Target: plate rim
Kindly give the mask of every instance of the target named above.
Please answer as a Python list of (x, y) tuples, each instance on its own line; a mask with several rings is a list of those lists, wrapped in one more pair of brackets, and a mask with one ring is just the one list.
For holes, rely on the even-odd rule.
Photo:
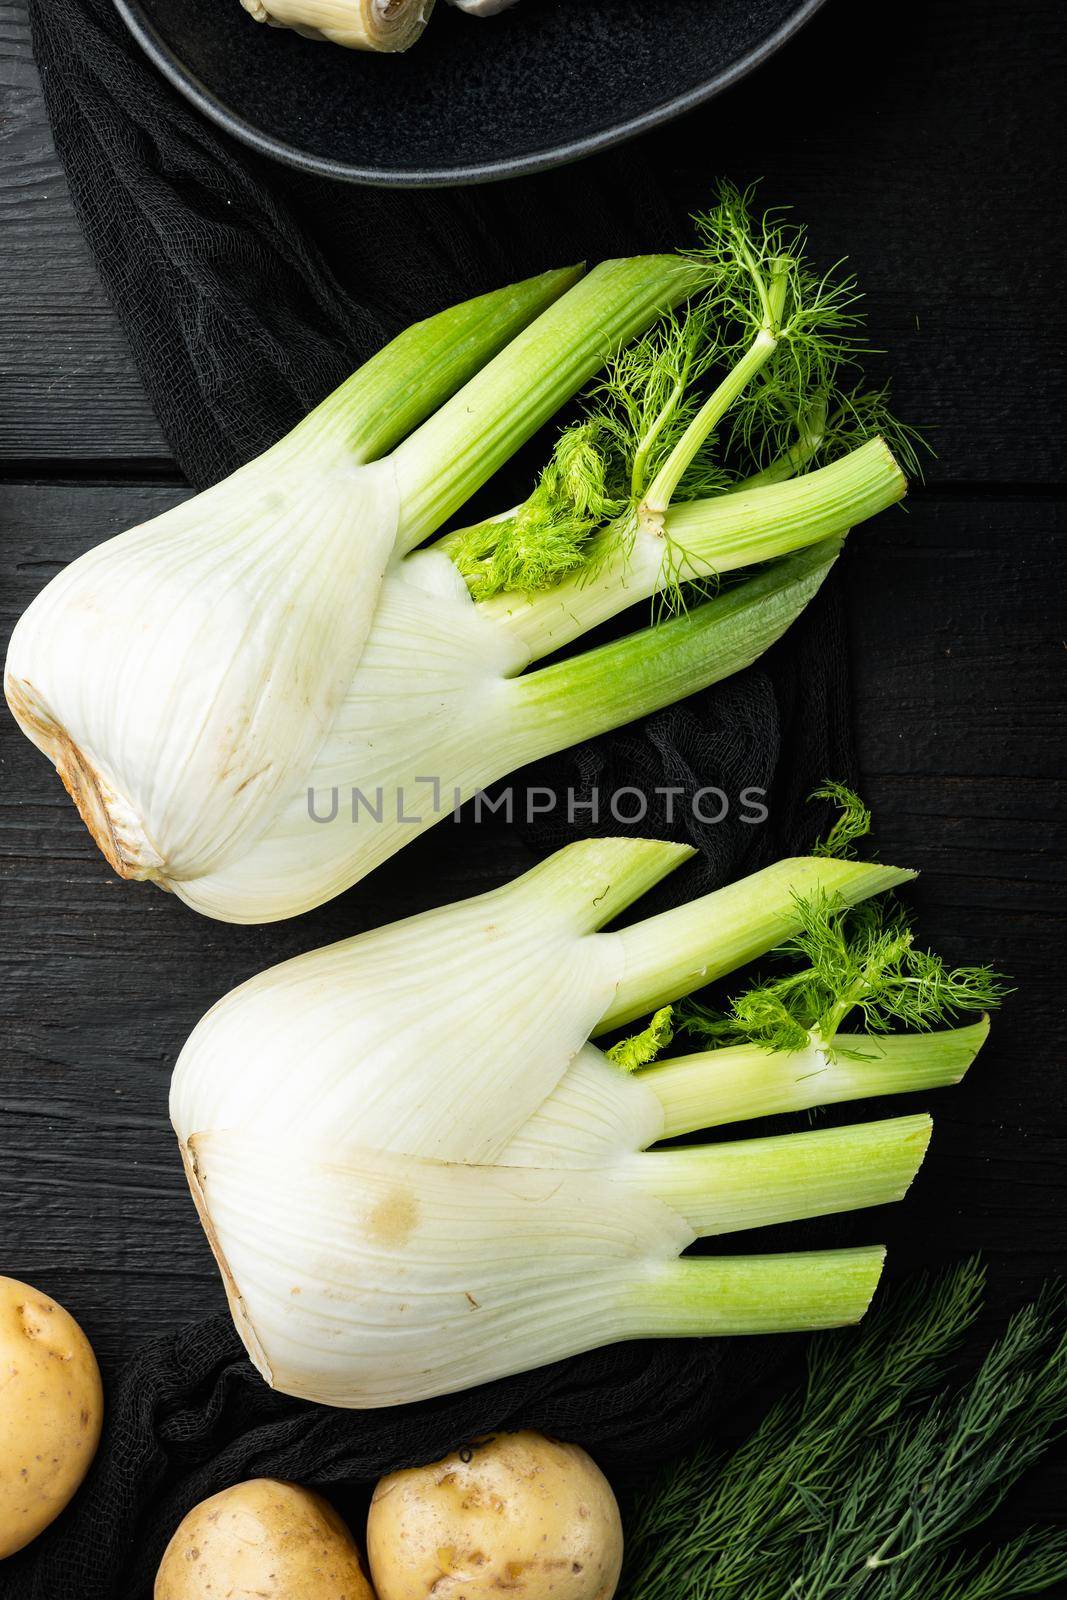
[(705, 103), (742, 80), (785, 45), (823, 7), (827, 0), (800, 0), (792, 14), (762, 41), (704, 82), (640, 114), (580, 137), (524, 154), (445, 168), (367, 167), (311, 153), (264, 132), (232, 110), (175, 54), (143, 11), (138, 0), (112, 0), (117, 11), (141, 49), (178, 91), (214, 124), (260, 154), (315, 175), (367, 186), (397, 188), (432, 188), (479, 184), (532, 175), (600, 153), (663, 125)]

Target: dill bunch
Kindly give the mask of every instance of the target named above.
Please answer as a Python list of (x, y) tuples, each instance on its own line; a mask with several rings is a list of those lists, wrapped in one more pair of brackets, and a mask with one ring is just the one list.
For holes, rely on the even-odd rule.
[(980, 1312), (985, 1273), (973, 1259), (932, 1280), (924, 1276), (882, 1300), (855, 1332), (818, 1335), (809, 1343), (806, 1382), (775, 1405), (747, 1442), (731, 1454), (707, 1445), (666, 1469), (633, 1508), (620, 1600), (1004, 1600), (1045, 1591), (1067, 1577), (1067, 1533), (1035, 1529), (993, 1551), (962, 1542), (991, 1516), (1020, 1477), (1039, 1460), (1067, 1426), (1067, 1310), (1062, 1289), (1051, 1288), (1013, 1317), (971, 1378), (961, 1384), (946, 1384), (950, 1364)]
[(892, 418), (887, 390), (868, 392), (845, 379), (866, 350), (856, 282), (839, 264), (821, 273), (808, 262), (806, 232), (779, 212), (756, 213), (754, 190), (722, 185), (716, 205), (694, 220), (699, 242), (689, 256), (705, 273), (706, 289), (683, 310), (667, 313), (653, 329), (620, 351), (582, 400), (583, 420), (561, 433), (550, 460), (526, 502), (502, 516), (450, 534), (440, 542), (479, 601), (505, 592), (536, 593), (581, 573), (597, 574), (612, 553), (629, 552), (642, 529), (665, 541), (669, 606), (680, 602), (682, 585), (692, 578), (684, 549), (676, 546), (666, 514), (671, 507), (782, 482), (883, 436), (907, 471), (918, 471), (917, 435)]

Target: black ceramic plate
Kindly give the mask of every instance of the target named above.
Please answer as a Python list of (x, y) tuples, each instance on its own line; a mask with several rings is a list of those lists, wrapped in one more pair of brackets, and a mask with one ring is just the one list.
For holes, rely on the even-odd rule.
[(574, 159), (636, 134), (704, 101), (768, 57), (819, 8), (823, 0), (520, 0), (517, 9), (486, 20), (463, 15), (440, 0), (424, 35), (406, 55), (394, 56), (356, 53), (254, 23), (236, 0), (115, 0), (127, 24), (163, 72), (214, 121), (258, 149), (293, 164), (352, 181), (390, 185), (462, 184), (529, 172)]

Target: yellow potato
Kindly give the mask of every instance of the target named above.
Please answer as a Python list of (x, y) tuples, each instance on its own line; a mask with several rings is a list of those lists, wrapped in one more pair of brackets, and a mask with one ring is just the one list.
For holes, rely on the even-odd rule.
[(200, 1503), (183, 1519), (165, 1551), (154, 1585), (154, 1600), (374, 1600), (373, 1591), (364, 1573), (360, 1553), (343, 1521), (323, 1497), (291, 1483), (262, 1478), (242, 1482)]
[(623, 1535), (617, 1502), (606, 1479), (584, 1450), (528, 1432), (497, 1435), (428, 1467), (400, 1471), (382, 1479), (374, 1492), (367, 1527), (368, 1557), (378, 1600), (477, 1600), (506, 1593), (514, 1600), (609, 1600), (616, 1590), (622, 1561)]
[(81, 1483), (97, 1448), (102, 1424), (103, 1402), (101, 1379), (93, 1351), (80, 1327), (60, 1305), (35, 1289), (12, 1278), (0, 1277), (0, 1560), (29, 1544), (64, 1509)]

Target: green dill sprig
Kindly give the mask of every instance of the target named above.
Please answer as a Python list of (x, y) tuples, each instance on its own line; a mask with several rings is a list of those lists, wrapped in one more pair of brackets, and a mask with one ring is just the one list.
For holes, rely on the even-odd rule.
[(969, 1383), (934, 1394), (981, 1308), (983, 1270), (971, 1260), (932, 1282), (924, 1277), (880, 1302), (855, 1332), (817, 1335), (809, 1344), (807, 1383), (775, 1405), (747, 1442), (730, 1455), (709, 1444), (670, 1466), (636, 1503), (627, 1531), (627, 1559), (618, 1600), (1003, 1600), (1048, 1589), (1067, 1575), (1067, 1536), (1035, 1530), (993, 1552), (960, 1545), (999, 1505), (1008, 1491), (1062, 1433), (1067, 1422), (1067, 1326), (1061, 1291), (1048, 1291), (1013, 1319)]
[(667, 610), (676, 608), (691, 577), (684, 552), (673, 549), (664, 519), (668, 506), (779, 481), (819, 465), (882, 432), (908, 465), (915, 461), (914, 435), (891, 418), (886, 391), (866, 394), (841, 380), (865, 350), (855, 280), (838, 266), (820, 274), (808, 263), (806, 233), (777, 212), (756, 213), (753, 192), (725, 185), (712, 209), (695, 219), (699, 243), (691, 255), (707, 273), (707, 290), (682, 311), (667, 313), (654, 328), (617, 354), (583, 399), (584, 420), (565, 430), (529, 498), (509, 514), (448, 535), (440, 542), (479, 601), (505, 591), (536, 593), (582, 572), (594, 575), (610, 555), (629, 551), (642, 524), (664, 539)]
[(909, 1030), (925, 1032), (951, 1021), (958, 1013), (987, 1011), (998, 1006), (1008, 991), (1001, 977), (987, 966), (950, 967), (935, 953), (917, 948), (905, 912), (884, 898), (848, 908), (826, 894), (796, 898), (799, 931), (773, 953), (783, 961), (796, 963), (795, 970), (760, 979), (732, 1000), (727, 1011), (718, 1014), (691, 1001), (676, 1010), (676, 1025), (686, 1032), (716, 1043), (757, 1043), (771, 1050), (797, 1051), (814, 1043), (832, 1056), (835, 1038), (847, 1018), (858, 1011), (868, 1034), (886, 1033), (894, 1022)]
[[(915, 1418), (902, 1418), (887, 1437), (861, 1458), (844, 1495), (833, 1505), (824, 1503), (821, 1528), (809, 1538), (792, 1585), (798, 1600), (820, 1600), (829, 1596), (886, 1592), (919, 1600), (942, 1591), (932, 1585), (945, 1574), (944, 1552), (959, 1536), (982, 1524), (996, 1509), (1012, 1486), (1041, 1456), (1067, 1423), (1067, 1338), (1062, 1291), (1048, 1290), (1013, 1318), (968, 1385)], [(977, 1556), (957, 1564), (955, 1578), (973, 1588), (979, 1580), (989, 1587), (988, 1558)], [(1028, 1565), (1040, 1573), (1051, 1552), (1031, 1539)], [(1053, 1563), (1067, 1576), (1063, 1553), (1052, 1547)], [(1011, 1564), (1018, 1565), (1022, 1553), (1017, 1547)]]
[(926, 1600), (932, 1595), (941, 1600), (1019, 1600), (1025, 1596), (1049, 1591), (1067, 1576), (1067, 1530), (1052, 1532), (1031, 1530), (997, 1549), (970, 1556), (950, 1557), (928, 1561), (926, 1572), (912, 1581), (911, 1575), (905, 1574), (904, 1588), (896, 1591)]

